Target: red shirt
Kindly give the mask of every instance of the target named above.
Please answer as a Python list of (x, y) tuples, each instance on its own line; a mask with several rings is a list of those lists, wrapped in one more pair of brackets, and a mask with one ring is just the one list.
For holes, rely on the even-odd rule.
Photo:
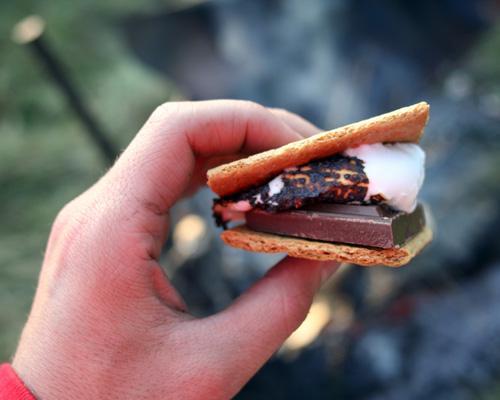
[(32, 393), (29, 391), (16, 373), (9, 364), (2, 364), (0, 367), (0, 400), (36, 400)]

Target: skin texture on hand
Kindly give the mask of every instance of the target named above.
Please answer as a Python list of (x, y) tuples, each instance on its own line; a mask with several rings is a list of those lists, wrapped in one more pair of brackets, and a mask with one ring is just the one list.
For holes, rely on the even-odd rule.
[(13, 367), (39, 399), (227, 399), (235, 395), (305, 318), (315, 293), (325, 279), (337, 269), (337, 264), (285, 258), (223, 312), (197, 320), (189, 314), (183, 301), (162, 270), (157, 260), (167, 234), (169, 209), (178, 200), (205, 182), (207, 169), (225, 161), (285, 144), (316, 132), (317, 128), (295, 115), (284, 110), (268, 109), (251, 102), (222, 100), (218, 101), (167, 103), (155, 111), (112, 168), (93, 186), (62, 209), (52, 227), (33, 305), (13, 361)]

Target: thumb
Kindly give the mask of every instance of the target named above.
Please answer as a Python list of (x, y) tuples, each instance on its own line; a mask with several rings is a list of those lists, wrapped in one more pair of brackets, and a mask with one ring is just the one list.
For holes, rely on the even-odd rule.
[(214, 321), (213, 327), (218, 333), (220, 348), (224, 349), (226, 366), (229, 370), (238, 371), (243, 385), (261, 367), (304, 320), (312, 303), (313, 297), (324, 281), (337, 270), (340, 264), (336, 262), (324, 262), (296, 259), (287, 257), (270, 270), (266, 275), (232, 304), (229, 308), (213, 317)]

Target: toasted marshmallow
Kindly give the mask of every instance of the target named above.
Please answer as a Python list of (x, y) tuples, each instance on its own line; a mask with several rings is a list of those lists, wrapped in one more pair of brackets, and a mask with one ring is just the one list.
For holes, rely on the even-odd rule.
[(372, 196), (382, 196), (387, 204), (394, 208), (408, 213), (414, 211), (417, 203), (417, 195), (423, 183), (424, 175), (425, 153), (418, 145), (411, 143), (404, 143), (388, 144), (377, 143), (362, 145), (358, 147), (347, 149), (343, 155), (359, 158), (364, 164), (364, 171), (369, 181), (369, 185), (365, 201), (369, 201)]

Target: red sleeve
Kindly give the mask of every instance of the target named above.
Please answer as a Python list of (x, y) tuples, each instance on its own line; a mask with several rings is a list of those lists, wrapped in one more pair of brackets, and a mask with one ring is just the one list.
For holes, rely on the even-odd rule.
[(26, 388), (24, 384), (9, 364), (0, 365), (0, 400), (36, 400), (30, 391)]

